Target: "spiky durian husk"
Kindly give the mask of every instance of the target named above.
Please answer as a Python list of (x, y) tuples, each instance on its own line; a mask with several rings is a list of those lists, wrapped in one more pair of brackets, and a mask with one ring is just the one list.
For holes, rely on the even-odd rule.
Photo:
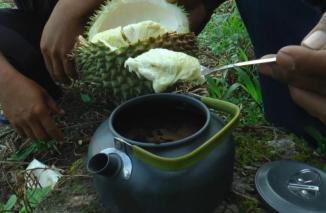
[(193, 55), (196, 49), (196, 36), (192, 33), (186, 33), (182, 34), (172, 33), (168, 33), (156, 38), (151, 38), (147, 40), (138, 42), (129, 46), (112, 51), (102, 43), (92, 43), (85, 40), (81, 40), (75, 50), (74, 55), (77, 67), (80, 73), (80, 78), (83, 83), (94, 89), (107, 91), (115, 101), (123, 101), (144, 94), (153, 93), (152, 82), (138, 76), (134, 73), (128, 71), (124, 66), (124, 62), (130, 57), (135, 57), (153, 48), (163, 48), (187, 53)]

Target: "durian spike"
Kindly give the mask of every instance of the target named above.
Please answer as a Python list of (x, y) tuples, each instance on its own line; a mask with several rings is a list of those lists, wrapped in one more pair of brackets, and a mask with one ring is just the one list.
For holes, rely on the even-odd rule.
[(79, 35), (78, 38), (78, 43), (81, 45), (87, 45), (87, 40), (81, 35)]

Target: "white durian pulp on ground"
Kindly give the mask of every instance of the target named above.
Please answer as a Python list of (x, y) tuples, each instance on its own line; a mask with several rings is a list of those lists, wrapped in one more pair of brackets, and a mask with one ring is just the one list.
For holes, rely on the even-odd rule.
[(112, 50), (114, 50), (126, 46), (133, 44), (141, 40), (145, 40), (151, 37), (155, 38), (159, 36), (163, 35), (169, 31), (158, 23), (151, 21), (144, 21), (139, 23), (128, 25), (124, 27), (120, 26), (116, 28), (107, 30), (103, 32), (96, 34), (90, 41), (93, 43), (102, 42)]
[(119, 27), (124, 27), (128, 25), (150, 20), (159, 24), (170, 32), (185, 33), (189, 32), (189, 22), (187, 14), (175, 4), (168, 3), (166, 0), (111, 0), (106, 2), (94, 17), (88, 32), (88, 39), (92, 40), (95, 35), (99, 33), (103, 32), (109, 29), (113, 29)]
[(125, 66), (130, 72), (134, 72), (140, 77), (142, 77), (148, 80), (152, 81), (154, 91), (158, 93), (164, 91), (171, 86), (180, 81), (187, 82), (191, 82), (197, 84), (202, 84), (205, 80), (204, 76), (201, 73), (201, 66), (198, 59), (181, 52), (177, 52), (165, 49), (157, 48), (144, 53), (134, 58), (130, 58), (125, 61)]

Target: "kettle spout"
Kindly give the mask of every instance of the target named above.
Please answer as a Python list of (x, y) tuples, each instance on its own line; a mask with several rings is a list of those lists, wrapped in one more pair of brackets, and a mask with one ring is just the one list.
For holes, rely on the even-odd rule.
[(95, 174), (102, 175), (107, 177), (111, 177), (117, 174), (119, 171), (121, 167), (121, 161), (120, 157), (116, 154), (111, 154), (99, 153), (90, 158), (87, 165), (87, 167), (88, 171), (93, 174)]

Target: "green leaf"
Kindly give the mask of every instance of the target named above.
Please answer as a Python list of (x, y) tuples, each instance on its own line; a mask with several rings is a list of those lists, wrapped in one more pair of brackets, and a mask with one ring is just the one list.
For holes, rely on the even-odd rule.
[(13, 161), (23, 161), (29, 157), (31, 155), (36, 152), (37, 148), (36, 144), (34, 143), (31, 144), (27, 147), (24, 149), (20, 150), (14, 154), (14, 155), (8, 158), (8, 160)]
[(46, 141), (38, 140), (34, 140), (29, 146), (17, 152), (12, 156), (9, 158), (8, 159), (8, 160), (13, 161), (22, 161), (26, 160), (29, 156), (35, 153), (37, 153), (44, 152), (50, 150), (56, 150), (58, 154), (61, 154), (56, 146), (57, 142), (56, 140)]
[(315, 128), (311, 126), (307, 127), (306, 126), (305, 130), (307, 133), (309, 135), (317, 142), (319, 151), (322, 153), (326, 153), (326, 137), (322, 135), (322, 133), (320, 132)]
[(91, 103), (92, 101), (91, 97), (90, 96), (86, 94), (80, 93), (81, 100), (85, 103)]
[(240, 58), (244, 61), (248, 61), (249, 59), (247, 55), (244, 50), (240, 48), (239, 50), (239, 54)]
[(19, 213), (29, 213), (24, 206), (22, 209), (20, 209)]
[[(38, 206), (46, 197), (51, 191), (52, 190), (51, 187), (43, 187), (45, 188), (41, 188), (31, 189), (27, 191), (26, 198), (30, 205), (30, 207), (34, 208)], [(25, 205), (23, 203), (24, 207), (18, 212), (21, 213), (28, 213), (28, 212)]]
[(4, 210), (12, 210), (15, 205), (17, 201), (17, 199), (16, 195), (11, 195), (7, 202), (4, 206)]
[[(261, 104), (262, 102), (262, 98), (260, 86), (259, 81), (255, 78), (258, 78), (254, 76), (250, 77), (250, 76), (244, 69), (237, 67), (235, 69), (239, 75), (239, 80), (242, 85), (242, 87), (253, 99), (256, 103)], [(250, 72), (252, 71), (247, 71)]]
[(28, 190), (27, 193), (27, 197), (28, 201), (32, 204), (38, 205), (51, 191), (51, 187), (45, 187), (43, 188), (37, 188), (32, 190)]
[(235, 83), (230, 87), (229, 87), (224, 96), (224, 99), (227, 99), (231, 97), (232, 93), (238, 89), (238, 88), (242, 86), (240, 83)]
[(212, 77), (208, 76), (206, 76), (207, 81), (209, 86), (209, 91), (212, 97), (217, 98), (221, 98), (222, 94), (222, 92), (220, 88), (216, 82)]

